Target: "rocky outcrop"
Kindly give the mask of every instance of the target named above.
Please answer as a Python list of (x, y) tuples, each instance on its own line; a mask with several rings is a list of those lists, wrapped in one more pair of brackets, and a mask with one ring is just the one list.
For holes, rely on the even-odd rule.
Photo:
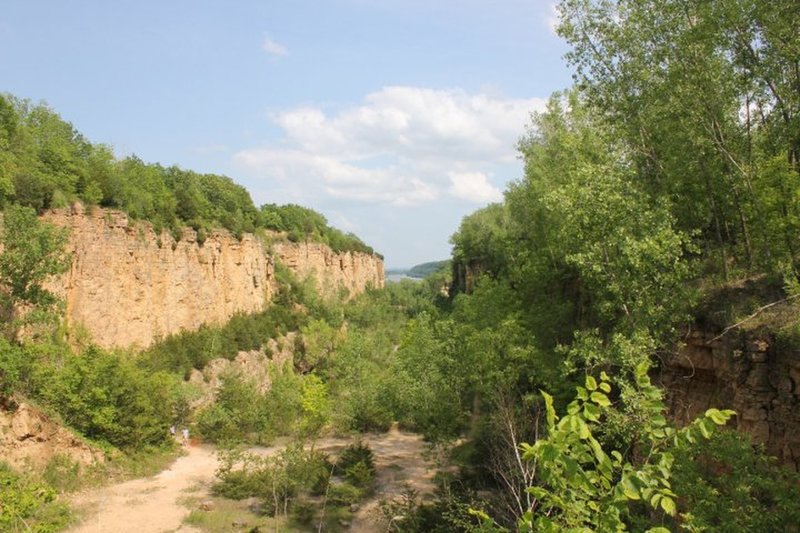
[(668, 405), (677, 423), (684, 424), (711, 407), (734, 409), (737, 413), (735, 424), (738, 430), (749, 433), (754, 443), (763, 444), (767, 453), (774, 456), (795, 470), (800, 469), (800, 351), (778, 342), (773, 334), (763, 328), (749, 331), (733, 330), (722, 337), (698, 330), (687, 337), (684, 347), (664, 359), (659, 380), (665, 388)]
[(166, 232), (157, 235), (149, 224), (131, 222), (123, 212), (96, 209), (85, 213), (77, 206), (71, 210), (61, 210), (47, 215), (47, 220), (59, 226), (68, 228), (70, 233), (69, 247), (72, 257), (71, 269), (55, 283), (56, 290), (65, 300), (67, 321), (86, 328), (95, 342), (102, 346), (148, 346), (156, 338), (183, 330), (192, 330), (205, 323), (222, 323), (236, 313), (260, 311), (275, 291), (273, 264), (264, 252), (262, 244), (252, 235), (244, 235), (241, 241), (224, 231), (213, 232), (200, 246), (195, 232), (187, 228), (177, 242)]
[(323, 295), (330, 296), (344, 290), (352, 297), (371, 287), (379, 288), (385, 285), (383, 260), (376, 255), (348, 252), (336, 253), (329, 247), (319, 243), (307, 242), (296, 243), (286, 242), (278, 242), (271, 246), (276, 259), (291, 270), (301, 279), (313, 278), (317, 288)]
[(188, 380), (200, 391), (197, 397), (192, 404), (192, 408), (196, 409), (212, 403), (225, 376), (232, 373), (245, 379), (254, 384), (261, 394), (271, 389), (273, 377), (276, 372), (288, 371), (293, 368), (294, 343), (297, 337), (297, 332), (291, 332), (277, 339), (270, 339), (267, 344), (262, 350), (246, 351), (239, 352), (233, 360), (221, 358), (211, 360), (202, 370), (192, 369)]
[[(221, 324), (237, 313), (258, 312), (268, 305), (277, 288), (274, 272), (274, 260), (258, 237), (247, 233), (240, 240), (225, 231), (214, 231), (201, 244), (193, 230), (185, 228), (177, 241), (167, 232), (155, 233), (149, 223), (131, 221), (123, 212), (99, 209), (84, 210), (80, 205), (45, 214), (45, 219), (70, 231), (69, 250), (73, 258), (70, 270), (52, 283), (52, 288), (66, 301), (66, 318), (72, 326), (79, 325), (87, 330), (94, 342), (104, 347), (148, 346), (159, 337), (209, 324)], [(336, 254), (323, 245), (302, 243), (274, 244), (278, 258), (299, 276), (314, 275), (320, 287), (329, 287), (336, 292), (343, 287), (352, 295), (362, 291), (370, 284), (379, 287), (383, 285), (383, 263), (379, 258), (364, 254)]]
[(2, 450), (2, 460), (17, 468), (24, 468), (28, 467), (41, 468), (57, 455), (65, 456), (72, 461), (86, 465), (104, 460), (103, 452), (92, 447), (58, 424), (52, 421), (44, 413), (23, 402), (13, 410), (0, 409), (0, 450)]

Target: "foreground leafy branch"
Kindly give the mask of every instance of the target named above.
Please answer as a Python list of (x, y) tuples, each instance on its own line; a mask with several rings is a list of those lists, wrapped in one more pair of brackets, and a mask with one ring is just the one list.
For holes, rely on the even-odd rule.
[[(637, 502), (648, 508), (653, 516), (677, 516), (676, 496), (670, 482), (673, 457), (669, 450), (682, 443), (710, 437), (716, 426), (723, 425), (734, 415), (734, 411), (712, 409), (683, 429), (677, 430), (668, 425), (663, 415), (664, 407), (659, 389), (652, 385), (647, 374), (647, 366), (643, 364), (636, 369), (636, 383), (645, 400), (641, 435), (633, 451), (626, 454), (618, 450), (606, 451), (597, 436), (612, 403), (609, 395), (612, 390), (609, 377), (603, 371), (598, 382), (592, 375), (586, 378), (584, 387), (578, 387), (576, 399), (568, 405), (566, 415), (559, 419), (554, 409), (552, 397), (543, 391), (546, 412), (547, 437), (532, 444), (522, 444), (524, 460), (536, 463), (538, 484), (527, 489), (535, 498), (535, 502), (518, 523), (519, 531), (558, 532), (626, 531), (630, 522), (630, 503)], [(484, 531), (503, 531), (486, 515), (476, 511)], [(653, 533), (669, 532), (665, 527), (654, 527), (647, 531)]]

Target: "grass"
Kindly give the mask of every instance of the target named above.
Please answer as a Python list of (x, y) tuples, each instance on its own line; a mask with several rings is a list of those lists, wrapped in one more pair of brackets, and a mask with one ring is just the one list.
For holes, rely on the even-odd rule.
[[(265, 516), (254, 513), (248, 508), (247, 500), (241, 501), (228, 500), (223, 498), (211, 498), (203, 501), (214, 501), (213, 511), (205, 511), (198, 508), (193, 509), (186, 518), (184, 522), (205, 531), (219, 533), (250, 531), (260, 531), (265, 533), (270, 531), (291, 532), (305, 531), (301, 529), (295, 529), (284, 519)], [(198, 498), (187, 498), (183, 503), (190, 504), (195, 507), (200, 503)]]

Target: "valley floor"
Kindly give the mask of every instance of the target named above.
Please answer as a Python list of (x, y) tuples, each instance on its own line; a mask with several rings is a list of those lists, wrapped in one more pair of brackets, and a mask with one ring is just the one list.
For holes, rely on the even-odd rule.
[[(218, 464), (215, 448), (206, 446), (189, 446), (186, 455), (179, 458), (167, 469), (152, 477), (133, 480), (79, 494), (73, 498), (73, 506), (86, 517), (82, 523), (71, 529), (68, 533), (128, 533), (197, 532), (202, 531), (184, 522), (196, 503), (211, 498), (210, 490)], [(433, 492), (434, 460), (425, 452), (429, 450), (419, 435), (395, 431), (389, 433), (365, 435), (362, 439), (374, 451), (377, 474), (377, 488), (374, 496), (360, 505), (348, 530), (353, 532), (366, 533), (381, 530), (375, 522), (380, 500), (399, 495), (407, 486), (422, 495)], [(351, 443), (353, 439), (332, 437), (317, 440), (316, 448), (334, 455)], [(279, 446), (256, 449), (259, 453), (270, 454), (280, 450)]]

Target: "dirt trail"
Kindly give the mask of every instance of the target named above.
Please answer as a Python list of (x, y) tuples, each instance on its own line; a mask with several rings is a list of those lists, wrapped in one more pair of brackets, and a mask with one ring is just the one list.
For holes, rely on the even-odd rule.
[(199, 530), (181, 523), (190, 511), (178, 501), (196, 488), (200, 490), (193, 495), (207, 493), (209, 482), (213, 479), (217, 464), (216, 452), (210, 447), (194, 446), (188, 448), (187, 455), (180, 457), (167, 469), (152, 477), (133, 480), (80, 494), (72, 501), (78, 508), (92, 514), (81, 524), (69, 531), (73, 533), (126, 533), (195, 532)]
[(362, 503), (353, 517), (349, 531), (353, 533), (371, 533), (381, 530), (376, 522), (380, 500), (399, 496), (407, 485), (421, 495), (432, 493), (434, 489), (433, 479), (435, 472), (433, 462), (425, 457), (426, 446), (419, 435), (392, 431), (386, 434), (372, 435), (365, 436), (362, 440), (370, 446), (375, 456), (376, 472), (376, 493), (374, 497)]
[[(69, 533), (127, 533), (200, 532), (196, 528), (182, 523), (190, 511), (181, 500), (189, 496), (196, 500), (207, 498), (218, 463), (213, 447), (191, 446), (186, 455), (179, 458), (166, 470), (153, 477), (128, 481), (77, 495), (73, 500), (74, 505), (85, 512), (87, 517), (83, 523), (70, 530)], [(385, 434), (366, 435), (361, 438), (374, 451), (377, 473), (377, 487), (375, 496), (360, 505), (352, 520), (350, 531), (357, 533), (368, 533), (380, 530), (375, 521), (379, 500), (400, 494), (406, 484), (421, 494), (433, 492), (434, 465), (423, 457), (426, 447), (419, 435), (392, 431)], [(323, 438), (316, 442), (316, 448), (335, 455), (354, 440), (350, 438)], [(254, 449), (260, 454), (274, 453), (279, 447)]]

